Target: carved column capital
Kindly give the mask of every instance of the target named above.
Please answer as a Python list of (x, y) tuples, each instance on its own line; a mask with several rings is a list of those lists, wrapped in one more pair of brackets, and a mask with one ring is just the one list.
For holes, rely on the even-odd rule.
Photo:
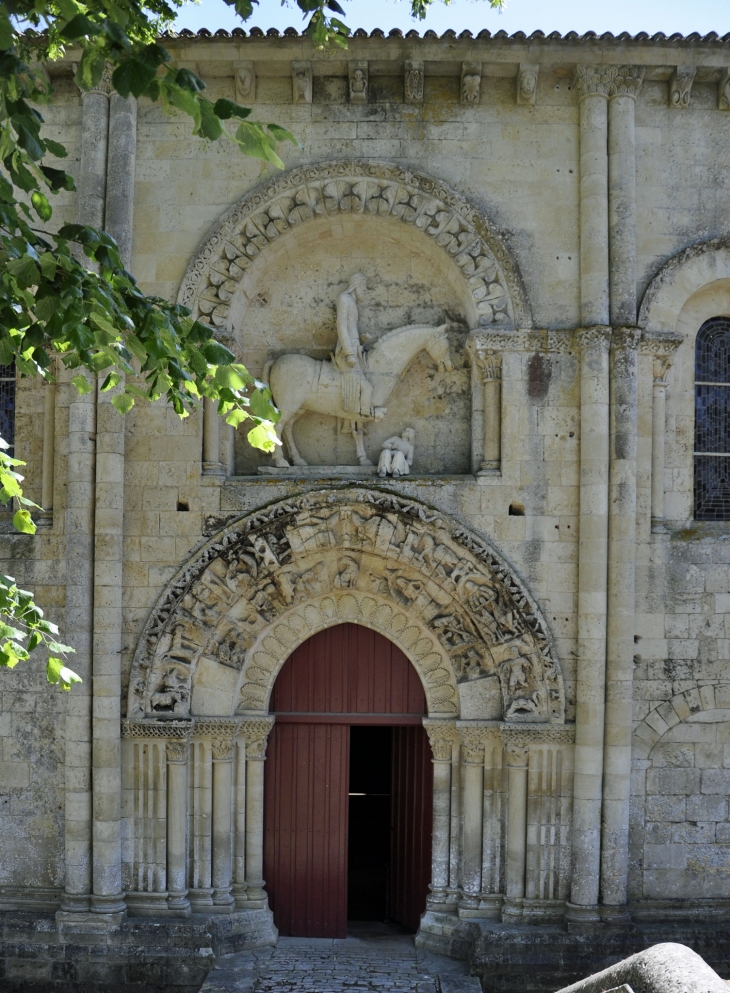
[(696, 67), (692, 66), (676, 67), (669, 85), (669, 107), (676, 109), (684, 109), (688, 108), (690, 101), (691, 88), (696, 74)]
[(240, 726), (242, 735), (246, 742), (246, 759), (264, 761), (266, 755), (268, 736), (274, 724), (274, 718), (259, 718), (259, 719), (243, 721)]
[(445, 721), (428, 720), (423, 723), (428, 735), (435, 761), (444, 762), (450, 762), (452, 757), (453, 744), (459, 740), (456, 728), (453, 722)]
[(576, 333), (576, 340), (578, 347), (582, 350), (586, 350), (596, 348), (606, 351), (610, 348), (612, 333), (611, 327), (600, 325), (586, 328), (578, 329)]
[(624, 96), (629, 96), (635, 99), (637, 97), (644, 79), (645, 69), (643, 66), (621, 65), (623, 66), (610, 67), (612, 71), (612, 79), (609, 91), (609, 97)]
[[(109, 63), (105, 63), (101, 77), (98, 82), (94, 84), (88, 89), (79, 87), (82, 97), (86, 94), (91, 93), (100, 94), (109, 97), (113, 90), (112, 77), (114, 67)], [(77, 72), (78, 65), (74, 63), (74, 74)]]
[(611, 66), (577, 65), (574, 72), (573, 84), (581, 99), (589, 95), (600, 95), (608, 98), (613, 79), (615, 68)]
[(186, 737), (181, 739), (169, 740), (166, 743), (166, 753), (168, 763), (183, 763), (187, 761), (189, 749), (189, 743)]
[(233, 741), (231, 737), (223, 737), (221, 738), (215, 738), (211, 740), (211, 744), (213, 761), (231, 761), (233, 757)]
[(519, 738), (510, 738), (505, 743), (505, 750), (508, 765), (514, 767), (523, 767), (527, 765), (529, 753), (529, 744)]
[(465, 763), (470, 764), (481, 764), (484, 759), (484, 753), (485, 747), (489, 741), (500, 736), (498, 728), (479, 726), (458, 726), (457, 732), (464, 749)]

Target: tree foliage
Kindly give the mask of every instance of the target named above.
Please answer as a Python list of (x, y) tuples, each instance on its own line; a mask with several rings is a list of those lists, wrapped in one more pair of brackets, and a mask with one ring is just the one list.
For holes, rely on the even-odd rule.
[[(278, 416), (267, 385), (255, 380), (227, 348), (214, 340), (211, 327), (194, 319), (188, 309), (142, 292), (122, 264), (115, 242), (107, 233), (79, 223), (52, 227), (54, 195), (75, 189), (73, 178), (58, 165), (66, 155), (66, 147), (44, 135), (41, 107), (51, 101), (53, 89), (43, 67), (71, 50), (77, 62), (75, 81), (83, 91), (96, 87), (109, 66), (113, 88), (123, 97), (143, 97), (191, 117), (193, 134), (210, 141), (228, 140), (267, 165), (284, 168), (276, 148), (281, 141), (297, 142), (293, 135), (277, 124), (251, 121), (251, 110), (226, 99), (208, 100), (204, 82), (190, 69), (175, 65), (161, 38), (185, 0), (4, 0), (0, 6), (0, 365), (14, 364), (21, 375), (52, 379), (54, 366), (71, 370), (71, 381), (81, 394), (95, 388), (116, 391), (110, 402), (123, 415), (139, 400), (165, 399), (182, 418), (204, 397), (217, 402), (219, 411), (235, 428), (246, 422), (250, 444), (270, 452), (277, 442), (274, 426)], [(19, 589), (12, 577), (0, 576), (0, 666), (12, 667), (42, 645), (48, 651), (47, 678), (67, 690), (78, 678), (59, 658), (74, 649), (56, 641), (57, 627), (45, 620), (31, 593)], [(338, 0), (296, 0), (314, 44), (347, 46), (349, 32)], [(6, 443), (0, 438), (0, 503), (15, 502), (14, 525), (19, 532), (34, 534), (33, 503), (23, 496), (18, 468), (25, 464), (9, 456)], [(225, 0), (246, 21), (253, 13), (259, 0)], [(433, 0), (409, 0), (414, 17), (423, 18)], [(504, 0), (487, 0), (495, 8)]]

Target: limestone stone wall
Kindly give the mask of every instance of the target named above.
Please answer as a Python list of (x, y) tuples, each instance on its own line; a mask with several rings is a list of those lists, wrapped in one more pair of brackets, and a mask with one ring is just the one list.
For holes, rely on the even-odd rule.
[[(160, 712), (126, 712), (137, 691), (170, 695), (168, 717), (233, 721), (241, 671), (206, 654), (185, 703), (139, 668), (139, 659), (172, 656), (182, 642), (164, 642), (170, 601), (195, 631), (206, 631), (229, 575), (179, 608), (182, 587), (212, 540), (283, 505), (333, 489), (350, 508), (391, 498), (406, 501), (435, 547), (462, 527), (503, 562), (518, 618), (540, 616), (563, 689), (560, 720), (509, 721), (498, 678), (506, 657), (493, 654), (494, 671), (454, 662), (456, 629), (433, 624), (423, 603), (460, 583), (458, 562), (438, 589), (430, 585), (445, 561), (418, 543), (421, 621), (445, 661), (455, 709), (430, 731), (446, 814), (434, 848), (435, 914), (541, 921), (574, 913), (585, 923), (630, 911), (651, 920), (682, 912), (723, 914), (730, 895), (730, 835), (727, 800), (730, 765), (730, 549), (728, 524), (693, 522), (694, 336), (705, 319), (730, 313), (728, 159), (730, 115), (721, 109), (728, 50), (718, 43), (566, 40), (353, 38), (349, 52), (318, 52), (303, 38), (171, 38), (173, 57), (201, 73), (211, 97), (235, 97), (252, 62), (254, 116), (292, 129), (301, 145), (283, 145), (284, 177), (221, 142), (212, 145), (191, 137), (189, 120), (142, 102), (137, 111), (131, 268), (146, 291), (186, 300), (258, 377), (285, 353), (327, 360), (337, 345), (336, 302), (355, 271), (367, 278), (358, 323), (372, 345), (400, 326), (448, 327), (448, 365), (422, 348), (394, 387), (384, 419), (366, 424), (365, 451), (376, 462), (383, 440), (411, 425), (417, 431), (412, 476), (383, 480), (358, 465), (354, 439), (333, 416), (306, 412), (293, 431), (310, 473), (260, 472), (273, 464), (205, 410), (180, 421), (165, 405), (137, 406), (121, 423), (100, 401), (81, 411), (61, 373), (47, 420), (47, 387), (21, 382), (18, 389), (17, 455), (27, 461), (27, 492), (47, 509), (34, 539), (0, 533), (1, 567), (29, 586), (78, 647), (84, 687), (66, 695), (44, 686), (39, 665), (0, 671), (0, 813), (5, 841), (0, 863), (0, 908), (42, 907), (74, 912), (118, 913), (123, 892), (134, 892), (137, 910), (167, 907), (167, 852), (181, 841), (165, 806), (192, 739), (195, 768), (213, 777), (216, 723), (170, 738), (148, 729)], [(85, 135), (80, 97), (63, 62), (54, 71), (57, 99), (47, 112), (49, 134), (69, 147), (68, 169), (81, 180)], [(327, 589), (310, 595), (322, 617), (326, 595), (346, 614), (339, 545), (332, 540)], [(208, 820), (199, 829), (206, 865), (170, 891), (205, 890), (213, 842)], [(115, 485), (95, 452), (123, 434), (123, 472)], [(348, 59), (369, 63), (367, 102), (349, 101)], [(688, 107), (671, 106), (676, 68), (697, 63)], [(312, 63), (311, 102), (293, 102), (292, 61)], [(236, 743), (235, 776), (258, 775), (242, 744), (248, 732), (232, 724), (223, 730)], [(405, 60), (424, 63), (423, 100), (405, 101)], [(119, 780), (96, 775), (111, 803), (93, 805), (91, 766), (94, 748)], [(393, 538), (378, 595), (398, 599), (386, 580), (411, 552)], [(463, 637), (495, 649), (494, 634), (467, 612)], [(58, 200), (53, 223), (76, 218), (84, 189)], [(94, 697), (94, 666), (119, 687), (112, 704)], [(240, 909), (248, 883), (261, 910), (260, 879), (228, 877)], [(498, 861), (489, 831), (503, 844), (515, 824), (522, 843)], [(635, 225), (619, 225), (630, 186), (635, 174)], [(518, 98), (518, 80), (539, 65), (532, 99)], [(366, 590), (356, 579), (349, 597), (367, 620)], [(231, 807), (234, 834), (260, 810)], [(628, 265), (633, 312), (616, 289)], [(476, 100), (464, 100), (462, 75), (477, 76)], [(256, 568), (279, 575), (261, 545)], [(92, 864), (113, 867), (94, 882)], [(194, 637), (181, 648), (204, 656)], [(123, 514), (118, 532), (106, 510)], [(616, 90), (615, 77), (640, 80)]]

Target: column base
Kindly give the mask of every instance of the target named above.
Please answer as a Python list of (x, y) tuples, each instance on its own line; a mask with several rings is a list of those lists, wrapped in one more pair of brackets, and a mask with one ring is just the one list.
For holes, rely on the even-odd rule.
[(620, 930), (625, 930), (632, 924), (632, 918), (628, 909), (625, 905), (617, 906), (602, 905), (599, 911), (601, 920), (604, 926), (611, 929)]
[(90, 912), (91, 899), (89, 894), (72, 894), (64, 893), (62, 898), (61, 907), (57, 914), (83, 914)]
[(602, 923), (598, 905), (588, 906), (575, 905), (568, 902), (566, 906), (565, 921), (568, 932), (593, 931), (600, 927)]
[(651, 533), (668, 533), (668, 530), (666, 526), (663, 518), (651, 518)]
[(501, 918), (503, 923), (521, 923), (523, 915), (523, 898), (517, 898), (505, 897), (502, 907)]
[(188, 890), (188, 897), (193, 913), (209, 913), (213, 905), (212, 896), (213, 892), (213, 888), (197, 888)]
[(126, 920), (127, 914), (127, 908), (124, 897), (124, 893), (119, 893), (115, 894), (105, 895), (92, 894), (91, 901), (91, 909), (94, 914), (101, 915), (111, 923), (120, 924)]
[(212, 913), (230, 913), (235, 907), (235, 900), (231, 893), (230, 888), (217, 888), (213, 890), (212, 899), (213, 904)]
[(501, 476), (501, 461), (490, 461), (488, 462), (482, 462), (477, 473), (477, 477), (492, 476)]
[(173, 916), (187, 918), (191, 913), (191, 907), (186, 890), (181, 892), (169, 892), (167, 900), (167, 910), (169, 916)]
[(246, 883), (235, 883), (232, 888), (232, 894), (237, 909), (245, 909), (248, 905), (248, 897)]
[(202, 462), (202, 475), (209, 477), (217, 477), (221, 479), (226, 478), (226, 472), (224, 466), (218, 462)]

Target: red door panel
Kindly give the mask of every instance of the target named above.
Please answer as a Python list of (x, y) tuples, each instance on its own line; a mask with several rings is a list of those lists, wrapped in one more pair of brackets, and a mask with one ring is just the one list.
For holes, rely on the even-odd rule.
[(390, 915), (393, 920), (414, 932), (418, 929), (420, 917), (425, 910), (431, 871), (432, 811), (433, 779), (431, 753), (427, 735), (423, 727), (394, 727), (392, 731), (391, 848)]
[(265, 773), (265, 819), (264, 874), (275, 923), (281, 934), (309, 937), (346, 937), (347, 909), (347, 829), (349, 762), (349, 728), (345, 725), (303, 724), (274, 725), (271, 735)]

